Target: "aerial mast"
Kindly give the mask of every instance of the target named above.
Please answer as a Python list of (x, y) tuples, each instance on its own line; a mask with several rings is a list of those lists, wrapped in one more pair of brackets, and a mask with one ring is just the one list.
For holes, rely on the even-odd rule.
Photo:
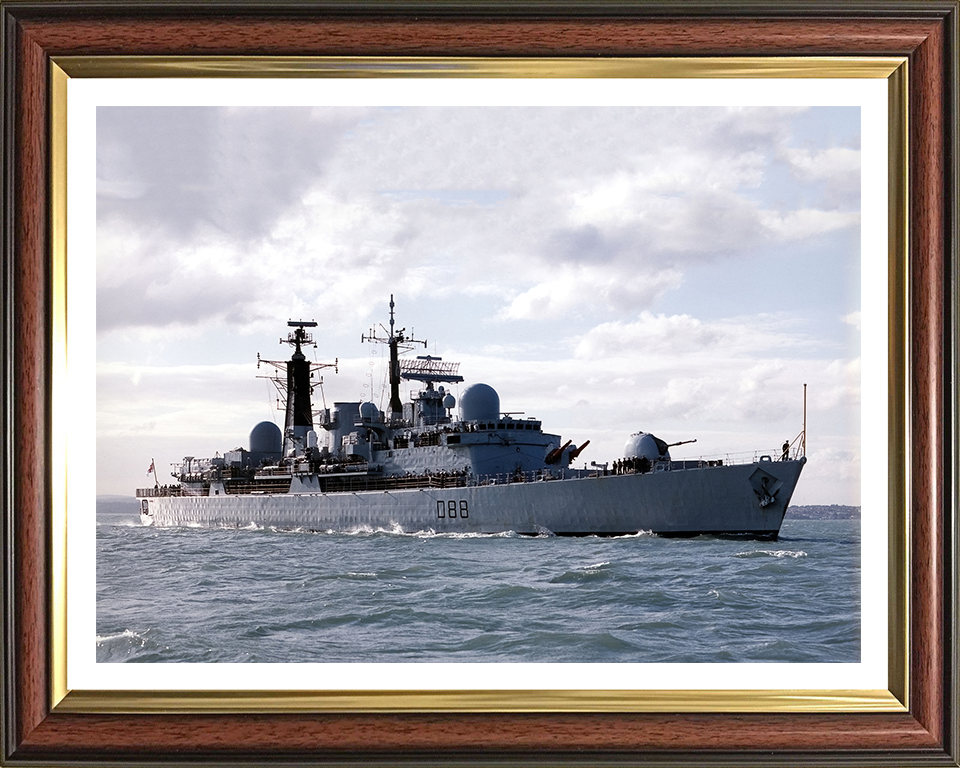
[(389, 306), (390, 308), (389, 331), (381, 325), (381, 329), (388, 334), (386, 337), (378, 336), (375, 328), (371, 328), (370, 333), (362, 336), (362, 342), (368, 341), (388, 344), (390, 357), (389, 364), (390, 394), (389, 410), (391, 415), (391, 419), (398, 420), (403, 419), (403, 407), (400, 395), (401, 372), (399, 358), (399, 349), (410, 350), (414, 344), (423, 344), (425, 348), (428, 343), (424, 340), (418, 340), (405, 336), (405, 327), (395, 331), (394, 302), (393, 294), (391, 294)]
[(804, 382), (803, 399), (803, 436), (801, 444), (801, 455), (806, 456), (806, 443), (807, 421), (807, 384)]

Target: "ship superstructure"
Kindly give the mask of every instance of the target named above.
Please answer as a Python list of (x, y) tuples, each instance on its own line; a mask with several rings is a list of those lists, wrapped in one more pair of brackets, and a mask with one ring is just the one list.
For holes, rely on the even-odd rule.
[[(281, 341), (295, 349), (287, 362), (258, 359), (258, 366), (267, 366), (284, 402), (284, 428), (265, 421), (252, 428), (249, 445), (210, 459), (187, 457), (173, 471), (176, 484), (140, 489), (142, 521), (154, 525), (270, 526), (317, 531), (338, 531), (362, 528), (416, 531), (582, 535), (620, 535), (648, 531), (663, 535), (687, 536), (705, 533), (734, 533), (775, 538), (804, 464), (802, 435), (774, 456), (772, 452), (735, 465), (726, 460), (673, 461), (667, 442), (642, 431), (628, 437), (623, 456), (610, 464), (578, 469), (571, 466), (590, 442), (577, 445), (543, 429), (541, 421), (501, 412), (499, 394), (488, 384), (474, 382), (463, 390), (458, 401), (445, 386), (463, 381), (456, 364), (431, 355), (400, 357), (424, 343), (396, 327), (391, 295), (389, 325), (363, 335), (361, 340), (389, 347), (389, 404), (383, 412), (372, 401), (337, 402), (314, 411), (312, 396), (322, 369), (338, 365), (308, 362), (303, 350), (311, 343), (315, 321), (291, 320), (289, 336)], [(423, 386), (404, 403), (399, 392), (403, 380)]]

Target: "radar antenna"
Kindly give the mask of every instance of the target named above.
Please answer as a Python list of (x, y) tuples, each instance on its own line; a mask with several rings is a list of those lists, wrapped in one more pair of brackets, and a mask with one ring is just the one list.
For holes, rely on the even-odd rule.
[(406, 359), (401, 361), (400, 368), (400, 375), (403, 379), (421, 381), (425, 382), (429, 385), (435, 382), (463, 382), (463, 377), (458, 374), (459, 362), (444, 362), (440, 357), (424, 356), (419, 356), (415, 359)]

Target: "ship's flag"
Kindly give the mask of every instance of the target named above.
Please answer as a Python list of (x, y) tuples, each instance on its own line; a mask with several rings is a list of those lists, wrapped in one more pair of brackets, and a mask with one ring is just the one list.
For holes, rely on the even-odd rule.
[(147, 472), (147, 475), (154, 473), (155, 475), (155, 468), (154, 461), (152, 458), (151, 463), (151, 464)]

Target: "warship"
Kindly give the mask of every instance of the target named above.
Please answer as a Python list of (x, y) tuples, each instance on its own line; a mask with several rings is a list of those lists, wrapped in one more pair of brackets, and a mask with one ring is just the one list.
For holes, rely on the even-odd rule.
[[(805, 461), (805, 431), (778, 451), (758, 453), (735, 462), (728, 457), (676, 461), (669, 453), (674, 445), (641, 430), (627, 436), (622, 458), (577, 469), (573, 464), (591, 441), (579, 445), (544, 430), (541, 421), (501, 411), (498, 392), (486, 383), (470, 383), (457, 398), (445, 386), (463, 381), (456, 364), (431, 355), (409, 356), (422, 342), (395, 325), (393, 295), (388, 324), (363, 335), (360, 340), (389, 346), (389, 405), (382, 411), (373, 401), (335, 402), (332, 408), (313, 409), (312, 393), (322, 382), (319, 372), (338, 364), (308, 361), (303, 349), (312, 344), (315, 321), (289, 320), (287, 337), (280, 340), (294, 349), (288, 361), (257, 360), (277, 387), (285, 413), (283, 430), (270, 420), (256, 424), (249, 435), (249, 448), (237, 448), (204, 460), (189, 456), (174, 466), (175, 483), (160, 485), (152, 462), (155, 487), (138, 489), (141, 520), (146, 525), (284, 529), (319, 532), (372, 531), (583, 536), (621, 536), (647, 532), (662, 536), (733, 535), (776, 539)], [(419, 388), (404, 403), (399, 394), (404, 380)]]

